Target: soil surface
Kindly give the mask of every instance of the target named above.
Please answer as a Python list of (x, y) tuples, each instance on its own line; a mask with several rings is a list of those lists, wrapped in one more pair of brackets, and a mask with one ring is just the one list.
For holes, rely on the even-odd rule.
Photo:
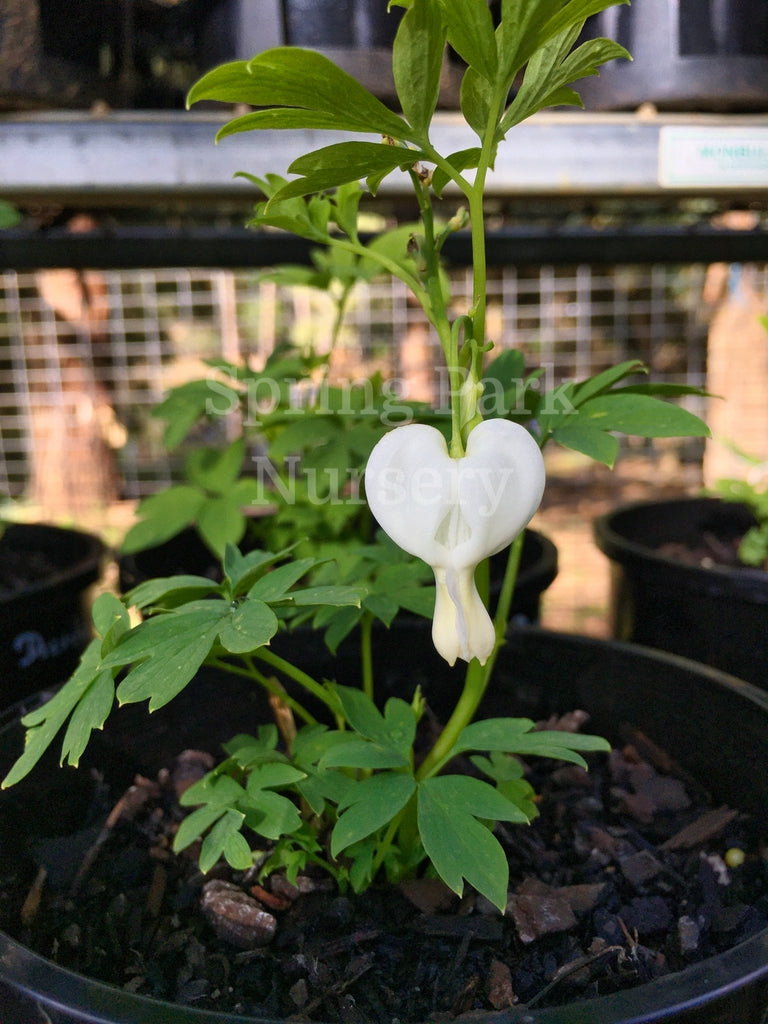
[[(295, 886), (279, 875), (260, 882), (257, 870), (238, 874), (222, 864), (203, 877), (193, 855), (173, 856), (169, 845), (185, 811), (178, 805), (178, 795), (211, 764), (209, 755), (189, 750), (154, 779), (137, 778), (127, 793), (109, 793), (95, 774), (90, 803), (73, 834), (40, 838), (28, 852), (24, 871), (8, 844), (16, 831), (13, 820), (0, 821), (0, 927), (59, 964), (128, 990), (194, 1007), (273, 1018), (299, 1017), (348, 1024), (449, 1020), (469, 1011), (555, 1005), (635, 986), (731, 947), (768, 925), (768, 863), (765, 858), (764, 825), (732, 808), (712, 805), (704, 788), (678, 770), (669, 755), (636, 732), (609, 755), (591, 757), (590, 772), (559, 762), (531, 761), (527, 775), (540, 797), (540, 815), (529, 828), (502, 826), (496, 830), (510, 862), (509, 902), (505, 917), (470, 890), (460, 899), (428, 877), (396, 887), (381, 886), (360, 897), (337, 892), (324, 877), (299, 876)], [(577, 713), (549, 726), (572, 728), (587, 716)]]

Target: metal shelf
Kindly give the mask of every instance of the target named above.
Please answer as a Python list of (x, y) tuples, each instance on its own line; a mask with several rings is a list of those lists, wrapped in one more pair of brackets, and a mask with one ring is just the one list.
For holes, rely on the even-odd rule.
[[(35, 231), (15, 230), (0, 232), (0, 271), (65, 267), (80, 269), (117, 269), (176, 267), (255, 268), (281, 262), (310, 263), (311, 243), (293, 236), (234, 228), (114, 228), (74, 234), (62, 228)], [(607, 229), (523, 227), (490, 232), (487, 241), (488, 263), (494, 265), (577, 264), (755, 262), (768, 262), (768, 232), (756, 230), (743, 231), (696, 227), (627, 227)], [(469, 265), (472, 259), (470, 238), (463, 232), (448, 238), (443, 252), (448, 263), (457, 266)]]
[[(299, 154), (343, 138), (334, 132), (260, 132), (233, 136), (214, 146), (215, 131), (225, 118), (219, 113), (197, 112), (84, 114), (80, 113), (7, 114), (0, 119), (0, 197), (20, 203), (62, 203), (85, 207), (160, 205), (167, 203), (249, 203), (253, 195), (252, 185), (233, 176), (242, 169), (259, 176), (269, 171), (283, 173)], [(689, 115), (558, 113), (542, 113), (514, 129), (501, 149), (488, 192), (503, 196), (602, 197), (725, 194), (763, 198), (768, 196), (768, 115)], [(442, 114), (436, 120), (432, 139), (438, 147), (449, 153), (473, 144), (474, 138), (458, 115)], [(407, 176), (394, 174), (382, 184), (381, 195), (391, 197), (407, 191)]]

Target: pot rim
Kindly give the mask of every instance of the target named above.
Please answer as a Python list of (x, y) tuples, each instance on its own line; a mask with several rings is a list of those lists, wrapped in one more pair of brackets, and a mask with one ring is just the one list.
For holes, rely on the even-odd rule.
[(713, 496), (687, 497), (657, 501), (641, 501), (623, 504), (597, 517), (593, 522), (593, 537), (598, 549), (611, 560), (623, 566), (635, 566), (641, 563), (654, 566), (657, 570), (674, 579), (677, 584), (684, 584), (685, 580), (697, 581), (696, 587), (706, 584), (705, 590), (715, 586), (719, 589), (726, 589), (736, 596), (743, 594), (751, 601), (755, 601), (755, 592), (764, 591), (763, 601), (768, 602), (768, 572), (762, 569), (745, 566), (731, 567), (719, 565), (704, 567), (688, 564), (658, 552), (654, 547), (625, 535), (619, 528), (621, 518), (644, 512), (683, 509), (721, 508), (727, 511), (730, 506), (746, 519), (750, 514), (743, 505)]
[[(477, 1015), (477, 1021), (489, 1024), (649, 1024), (700, 1008), (763, 979), (768, 983), (768, 926), (733, 948), (641, 986), (574, 1003), (540, 1009), (523, 1007)], [(0, 931), (0, 981), (36, 1000), (43, 1000), (42, 1006), (76, 1014), (90, 1024), (167, 1024), (171, 1020), (176, 1024), (286, 1024), (283, 1019), (237, 1015), (182, 1006), (125, 991), (58, 966)], [(651, 666), (665, 664), (701, 676), (755, 706), (768, 717), (768, 692), (724, 672), (680, 656), (626, 642), (554, 632), (531, 626), (515, 631), (536, 638), (541, 642), (576, 644), (582, 648), (598, 646), (645, 661)], [(30, 698), (8, 709), (0, 718), (0, 729), (8, 728), (31, 703)]]
[(17, 601), (25, 601), (51, 589), (74, 584), (80, 584), (84, 587), (97, 579), (101, 569), (101, 563), (107, 551), (106, 544), (95, 534), (77, 529), (42, 523), (9, 523), (2, 536), (13, 535), (44, 539), (57, 542), (65, 540), (77, 541), (81, 545), (81, 549), (69, 564), (59, 567), (49, 575), (9, 594), (0, 595), (0, 606), (10, 607)]

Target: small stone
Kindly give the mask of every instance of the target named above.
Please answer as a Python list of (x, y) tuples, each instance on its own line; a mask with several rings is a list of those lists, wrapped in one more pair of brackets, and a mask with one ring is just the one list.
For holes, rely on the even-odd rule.
[(698, 924), (689, 915), (682, 915), (678, 921), (678, 938), (681, 952), (685, 955), (696, 953), (699, 945), (700, 931)]
[(446, 911), (456, 903), (456, 897), (454, 893), (441, 879), (433, 878), (408, 879), (398, 884), (403, 895), (421, 911), (427, 914), (432, 914), (438, 911)]
[(277, 920), (270, 914), (252, 897), (236, 885), (219, 879), (213, 879), (203, 886), (201, 898), (201, 910), (215, 931), (218, 937), (242, 949), (250, 949), (269, 944), (274, 936), (277, 926)]
[(192, 785), (201, 779), (214, 767), (215, 761), (211, 754), (205, 751), (195, 750), (183, 750), (175, 760), (170, 775), (170, 782), (178, 801), (183, 794)]
[(631, 792), (615, 785), (610, 789), (611, 794), (618, 802), (621, 809), (640, 824), (650, 824), (653, 820), (655, 808), (653, 800), (648, 795)]
[(566, 931), (577, 923), (573, 910), (566, 899), (560, 896), (554, 896), (517, 894), (510, 897), (507, 904), (507, 910), (510, 914), (522, 942), (529, 943), (545, 934)]
[(606, 883), (584, 883), (561, 887), (555, 890), (555, 894), (564, 898), (575, 913), (584, 913), (593, 909), (606, 889)]
[(642, 850), (619, 859), (619, 865), (624, 876), (635, 888), (639, 888), (645, 883), (656, 876), (663, 870), (663, 866), (649, 850)]
[(500, 960), (493, 960), (490, 966), (488, 981), (488, 1000), (495, 1010), (502, 1010), (513, 1006), (516, 1000), (513, 989), (510, 968)]
[(305, 978), (300, 978), (289, 988), (289, 996), (298, 1009), (304, 1007), (308, 999), (308, 987)]
[(639, 897), (632, 900), (619, 911), (619, 915), (630, 934), (634, 932), (641, 936), (645, 936), (664, 931), (668, 928), (672, 920), (672, 914), (667, 904), (661, 897), (655, 896)]

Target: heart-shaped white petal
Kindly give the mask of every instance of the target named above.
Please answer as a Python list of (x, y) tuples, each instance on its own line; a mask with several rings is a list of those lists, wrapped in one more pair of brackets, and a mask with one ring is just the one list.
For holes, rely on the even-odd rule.
[(437, 592), (432, 632), (436, 648), (452, 665), (458, 656), (468, 661), (474, 656), (484, 663), (492, 651), (495, 639), (492, 623), (476, 589), (473, 576), (477, 563), (507, 546), (526, 525), (540, 504), (546, 476), (539, 446), (524, 427), (506, 420), (494, 419), (481, 422), (469, 435), (465, 457), (451, 459), (442, 433), (426, 424), (410, 424), (393, 429), (376, 444), (369, 458), (365, 476), (366, 495), (373, 514), (384, 531), (403, 549), (424, 560), (435, 569)]

